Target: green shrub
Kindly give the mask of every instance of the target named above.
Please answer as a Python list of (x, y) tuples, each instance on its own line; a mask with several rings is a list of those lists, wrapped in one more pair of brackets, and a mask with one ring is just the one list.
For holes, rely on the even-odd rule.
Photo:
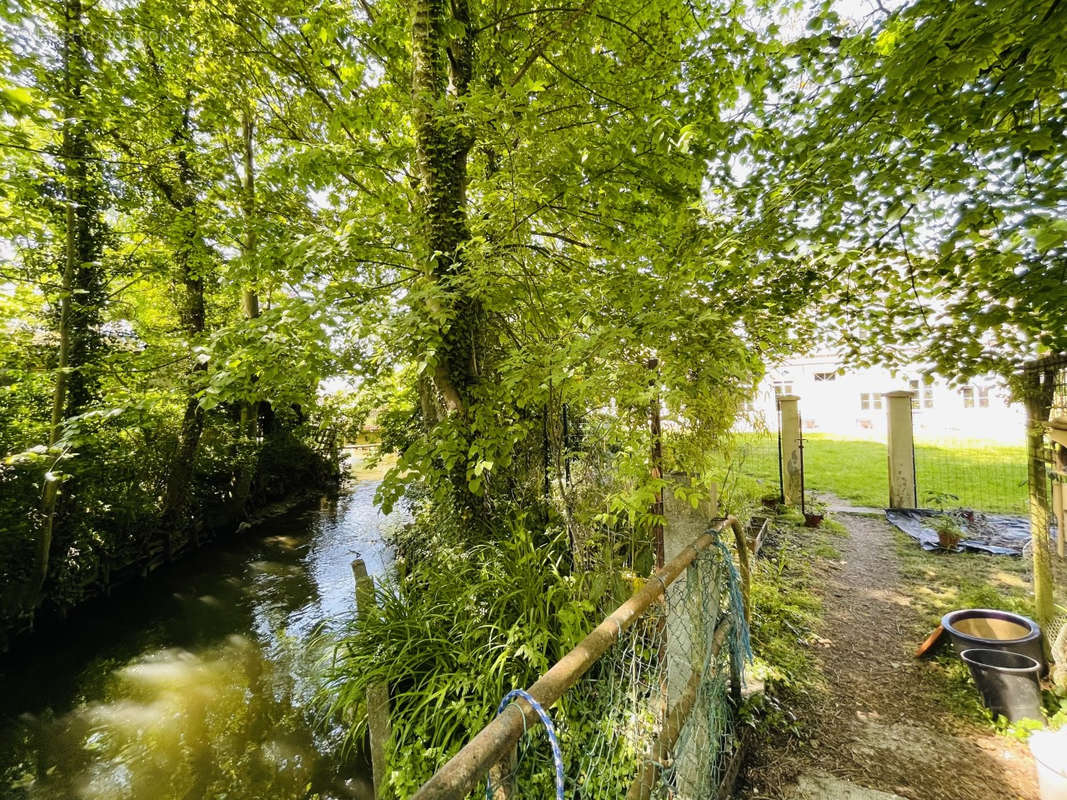
[(0, 642), (4, 633), (23, 614), (24, 596), (33, 577), (36, 554), (36, 541), (42, 521), (40, 502), (45, 467), (36, 459), (25, 459), (7, 463), (0, 462), (0, 550)]

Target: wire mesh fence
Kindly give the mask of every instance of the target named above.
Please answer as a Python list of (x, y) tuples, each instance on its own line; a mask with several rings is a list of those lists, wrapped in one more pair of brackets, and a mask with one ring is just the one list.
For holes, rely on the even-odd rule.
[(886, 442), (873, 439), (844, 439), (823, 433), (804, 432), (802, 438), (802, 458), (803, 482), (807, 502), (814, 496), (821, 501), (833, 501), (837, 500), (862, 506), (883, 507), (888, 498), (887, 450)]
[(730, 550), (718, 542), (699, 552), (683, 573), (666, 587), (662, 596), (625, 631), (620, 627), (618, 640), (545, 715), (540, 724), (528, 724), (514, 754), (491, 771), (484, 788), (485, 798), (577, 798), (591, 800), (674, 798), (678, 800), (710, 800), (719, 797), (726, 764), (731, 751), (735, 708), (731, 699), (739, 694), (745, 659), (751, 656), (741, 583)]
[(1000, 444), (973, 440), (944, 438), (933, 441), (916, 440), (914, 449), (917, 494), (921, 508), (962, 508), (991, 513), (1026, 514), (1028, 501), (1027, 458), (1024, 430), (1019, 430), (1019, 444)]
[(735, 427), (733, 445), (729, 452), (731, 468), (743, 475), (754, 480), (769, 493), (781, 494), (781, 470), (780, 417), (775, 396), (762, 395), (743, 413)]
[(1022, 376), (1031, 417), (1043, 423), (1044, 433), (1039, 447), (1032, 439), (1027, 458), (1043, 460), (1046, 483), (1042, 488), (1031, 487), (1030, 497), (1032, 522), (1036, 513), (1048, 520), (1050, 531), (1055, 531), (1056, 549), (1061, 559), (1066, 554), (1063, 531), (1067, 530), (1067, 354), (1059, 354), (1037, 360), (1027, 365)]
[[(915, 464), (907, 466), (915, 479), (914, 499), (910, 491), (907, 506), (914, 504), (922, 508), (963, 508), (991, 514), (1026, 514), (1028, 507), (1026, 429), (1016, 412), (988, 418), (998, 426), (987, 438), (962, 438), (949, 415), (932, 416), (928, 408), (920, 403), (913, 411), (914, 449)], [(809, 422), (819, 418), (819, 409), (807, 407), (802, 396), (799, 409), (801, 430), (803, 485), (808, 500), (813, 491), (819, 498), (832, 504), (838, 500), (860, 506), (884, 507), (892, 502), (889, 495), (887, 428), (848, 432), (820, 430)], [(757, 396), (746, 409), (735, 428), (728, 470), (754, 480), (768, 493), (780, 493), (781, 470), (792, 458), (781, 450), (781, 420), (776, 396), (765, 393)], [(1067, 432), (1067, 357), (1053, 365), (1042, 361), (1051, 418), (1062, 417)], [(970, 387), (975, 404), (983, 400), (973, 393), (988, 390)], [(1063, 449), (1064, 475), (1067, 479), (1067, 444)], [(879, 394), (879, 411), (885, 405)]]
[[(930, 508), (961, 508), (996, 514), (1026, 515), (1029, 511), (1029, 497), (1027, 429), (1021, 422), (1017, 432), (996, 431), (997, 439), (992, 441), (943, 436), (932, 437), (932, 430), (916, 437), (915, 444), (916, 487), (920, 506)], [(1039, 422), (1067, 417), (1067, 356), (1053, 356), (1030, 363), (1021, 371), (1023, 399), (1029, 399), (1030, 411)], [(1050, 480), (1056, 481), (1056, 444), (1047, 436), (1039, 454), (1047, 463)], [(1050, 496), (1057, 493), (1055, 489), (1050, 489)]]
[(1032, 379), (1037, 379), (1047, 393), (1048, 419), (1052, 419), (1067, 417), (1067, 355), (1058, 355), (1042, 359), (1027, 366), (1025, 371)]

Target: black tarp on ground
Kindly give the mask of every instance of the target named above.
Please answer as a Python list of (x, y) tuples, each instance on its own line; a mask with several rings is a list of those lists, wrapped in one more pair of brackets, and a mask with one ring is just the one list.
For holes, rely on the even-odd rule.
[[(1030, 539), (1029, 517), (1023, 516), (996, 514), (984, 514), (976, 512), (973, 520), (963, 523), (964, 534), (959, 546), (961, 550), (998, 555), (1020, 556)], [(922, 509), (888, 509), (885, 516), (889, 522), (919, 542), (925, 550), (938, 550), (938, 537), (936, 532), (925, 522), (940, 512)], [(1053, 531), (1051, 538), (1056, 538)]]

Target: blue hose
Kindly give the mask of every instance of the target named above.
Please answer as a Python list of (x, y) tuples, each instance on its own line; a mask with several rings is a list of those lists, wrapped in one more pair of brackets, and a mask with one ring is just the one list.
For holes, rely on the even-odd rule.
[[(551, 718), (542, 706), (524, 690), (516, 689), (509, 692), (502, 700), (497, 710), (496, 716), (499, 716), (514, 698), (522, 698), (535, 710), (545, 728), (552, 751), (555, 773), (556, 800), (564, 800), (564, 769), (560, 745)], [(487, 780), (486, 793), (486, 800), (492, 800), (492, 780), (490, 776)]]

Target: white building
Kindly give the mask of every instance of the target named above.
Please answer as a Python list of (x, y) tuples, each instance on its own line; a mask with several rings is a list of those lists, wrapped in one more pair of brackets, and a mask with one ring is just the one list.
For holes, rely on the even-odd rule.
[(775, 430), (775, 395), (797, 394), (804, 430), (854, 438), (872, 438), (884, 440), (886, 426), (885, 393), (900, 389), (916, 392), (913, 401), (915, 435), (917, 439), (981, 440), (1016, 443), (1025, 436), (1025, 411), (1021, 404), (1010, 402), (1008, 392), (991, 377), (974, 380), (965, 385), (952, 387), (941, 377), (904, 371), (894, 373), (884, 367), (851, 368), (834, 354), (815, 354), (808, 357), (796, 358), (769, 370), (749, 408), (756, 421), (761, 417)]

